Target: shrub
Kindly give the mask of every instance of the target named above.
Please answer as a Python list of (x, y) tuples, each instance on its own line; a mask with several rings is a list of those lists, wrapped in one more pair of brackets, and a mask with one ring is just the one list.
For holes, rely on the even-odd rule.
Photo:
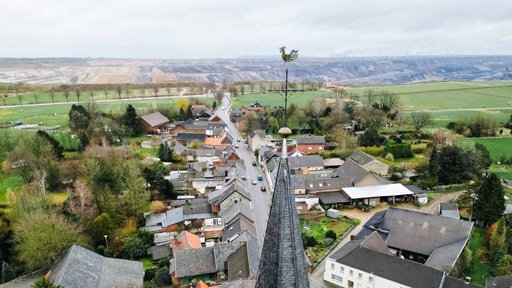
[(384, 157), (389, 153), (393, 154), (395, 158), (409, 158), (413, 156), (413, 152), (411, 148), (411, 145), (406, 143), (400, 144), (398, 144), (393, 141), (388, 141), (387, 145), (384, 148), (381, 154), (383, 158)]
[(414, 154), (423, 154), (427, 147), (427, 144), (425, 143), (421, 143), (419, 144), (415, 144), (411, 145), (412, 150)]
[(157, 285), (162, 286), (170, 285), (171, 283), (171, 279), (168, 267), (162, 267), (157, 270), (155, 274), (154, 280)]
[(169, 258), (165, 257), (167, 258), (162, 259), (158, 261), (158, 268), (168, 267), (170, 263), (169, 260)]
[(386, 160), (392, 162), (394, 161), (394, 157), (392, 153), (387, 153), (385, 157), (383, 158)]
[(143, 240), (139, 238), (129, 238), (125, 243), (122, 250), (123, 250), (123, 255), (125, 259), (137, 259), (142, 257), (146, 255), (146, 252), (149, 247), (147, 244), (145, 244)]
[(381, 155), (383, 150), (384, 150), (384, 146), (378, 146), (380, 147), (375, 146), (371, 146), (366, 148), (366, 153), (373, 156), (377, 156)]
[(332, 230), (328, 230), (325, 235), (325, 238), (330, 238), (336, 240), (337, 238), (336, 233)]
[(322, 242), (323, 246), (327, 247), (333, 244), (334, 243), (334, 239), (330, 238), (326, 238), (322, 240)]
[(155, 277), (157, 269), (155, 268), (151, 269), (148, 269), (144, 271), (144, 281), (146, 282), (150, 281)]

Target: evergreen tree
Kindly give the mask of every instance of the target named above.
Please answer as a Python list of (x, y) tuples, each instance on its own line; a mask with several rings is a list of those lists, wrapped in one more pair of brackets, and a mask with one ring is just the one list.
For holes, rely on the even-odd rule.
[(1, 274), (0, 283), (5, 283), (12, 280), (16, 278), (15, 272), (14, 271), (12, 267), (6, 262), (2, 261)]
[(54, 154), (57, 159), (62, 160), (64, 157), (63, 153), (64, 149), (64, 148), (56, 139), (51, 136), (46, 132), (41, 130), (37, 130), (37, 135), (48, 142), (52, 147), (53, 154)]
[(179, 117), (181, 121), (187, 120), (186, 119), (186, 115), (184, 110), (183, 107), (180, 107), (179, 112)]
[(444, 184), (463, 183), (472, 179), (477, 172), (477, 168), (475, 164), (475, 159), (471, 151), (464, 151), (463, 148), (456, 146), (446, 146), (440, 151), (438, 160), (439, 166), (439, 170), (436, 176), (438, 177), (439, 183)]
[(173, 159), (173, 151), (172, 149), (167, 142), (164, 142), (159, 145), (158, 153), (157, 151), (157, 157), (163, 162), (171, 162)]
[(122, 120), (127, 130), (127, 135), (132, 137), (140, 135), (142, 131), (142, 126), (140, 122), (139, 118), (134, 107), (133, 107), (130, 103), (126, 109), (126, 110)]
[(212, 105), (212, 109), (215, 110), (217, 106), (217, 102), (214, 100)]
[(492, 160), (489, 151), (484, 145), (480, 143), (476, 143), (474, 147), (475, 148), (474, 153), (477, 165), (479, 170), (487, 170), (490, 166), (492, 164)]
[(186, 118), (183, 120), (191, 119), (193, 118), (193, 114), (192, 112), (191, 105), (188, 105), (188, 107), (186, 113)]
[(505, 196), (503, 188), (501, 185), (501, 181), (495, 173), (490, 173), (482, 183), (476, 191), (476, 199), (474, 203), (473, 210), (473, 215), (478, 219), (483, 221), (487, 225), (494, 223), (500, 218), (503, 213), (505, 209), (505, 201), (504, 196)]
[(378, 131), (375, 127), (371, 126), (372, 127), (367, 128), (363, 134), (361, 135), (359, 140), (360, 146), (366, 146), (364, 147), (373, 146), (380, 146), (381, 142), (380, 141), (380, 135), (379, 137)]
[(436, 178), (440, 170), (439, 159), (439, 152), (434, 148), (431, 153), (430, 158), (428, 169), (429, 173), (429, 175)]

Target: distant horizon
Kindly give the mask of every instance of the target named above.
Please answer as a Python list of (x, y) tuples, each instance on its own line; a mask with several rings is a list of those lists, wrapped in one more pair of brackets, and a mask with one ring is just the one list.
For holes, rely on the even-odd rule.
[[(77, 59), (110, 60), (184, 60), (182, 61), (191, 60), (209, 60), (230, 59), (234, 59), (238, 60), (242, 59), (281, 59), (281, 55), (240, 55), (242, 56), (228, 57), (206, 58), (149, 58), (127, 57), (78, 57), (73, 56), (65, 57), (0, 57), (0, 59), (34, 60), (41, 59), (41, 60), (48, 59)], [(446, 54), (442, 55), (436, 54), (410, 55), (350, 55), (328, 56), (299, 56), (298, 61), (301, 59), (334, 59), (357, 58), (435, 58), (464, 57), (512, 57), (512, 53), (510, 54)]]

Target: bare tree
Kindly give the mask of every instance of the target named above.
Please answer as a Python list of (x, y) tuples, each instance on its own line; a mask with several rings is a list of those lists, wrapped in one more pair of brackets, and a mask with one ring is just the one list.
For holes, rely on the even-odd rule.
[(42, 193), (45, 198), (46, 195), (46, 191), (48, 186), (47, 179), (47, 171), (43, 169), (36, 169), (34, 173), (34, 178), (38, 187), (40, 192)]
[(122, 86), (121, 85), (117, 85), (116, 87), (116, 91), (118, 95), (118, 98), (121, 99), (122, 90)]
[(325, 107), (325, 102), (324, 98), (320, 97), (316, 97), (312, 99), (309, 104), (314, 117), (317, 118), (319, 117), (321, 112), (324, 111)]
[(421, 130), (423, 128), (427, 125), (431, 123), (432, 119), (432, 117), (430, 113), (426, 112), (413, 112), (407, 117), (406, 122), (411, 126), (417, 131)]
[(69, 102), (69, 91), (67, 87), (65, 87), (63, 92), (67, 102)]
[(80, 181), (76, 181), (74, 185), (74, 190), (77, 195), (78, 195), (81, 209), (81, 213), (83, 216), (84, 212), (84, 209), (85, 205), (91, 201), (92, 197), (91, 191), (90, 190), (88, 186), (84, 183)]
[(157, 84), (154, 84), (153, 87), (153, 92), (156, 99), (158, 97), (159, 87)]
[(75, 92), (77, 99), (78, 102), (80, 102), (81, 92), (80, 87), (78, 86), (75, 87)]
[(433, 145), (436, 149), (440, 149), (444, 146), (453, 144), (453, 132), (445, 128), (440, 128), (432, 134)]

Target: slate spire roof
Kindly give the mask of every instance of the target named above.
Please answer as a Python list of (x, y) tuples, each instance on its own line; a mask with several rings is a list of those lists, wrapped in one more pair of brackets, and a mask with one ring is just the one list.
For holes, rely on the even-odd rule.
[[(290, 170), (288, 162), (286, 150), (286, 137), (283, 140), (283, 149), (282, 157), (279, 161), (278, 169), (273, 197), (268, 219), (265, 237), (260, 260), (259, 271), (256, 287), (267, 287), (294, 288), (309, 287), (309, 283), (304, 252), (299, 226), (299, 221), (296, 209), (295, 199), (291, 189)], [(281, 135), (281, 130), (288, 128), (283, 128), (279, 131)], [(281, 136), (285, 137), (290, 134)]]

